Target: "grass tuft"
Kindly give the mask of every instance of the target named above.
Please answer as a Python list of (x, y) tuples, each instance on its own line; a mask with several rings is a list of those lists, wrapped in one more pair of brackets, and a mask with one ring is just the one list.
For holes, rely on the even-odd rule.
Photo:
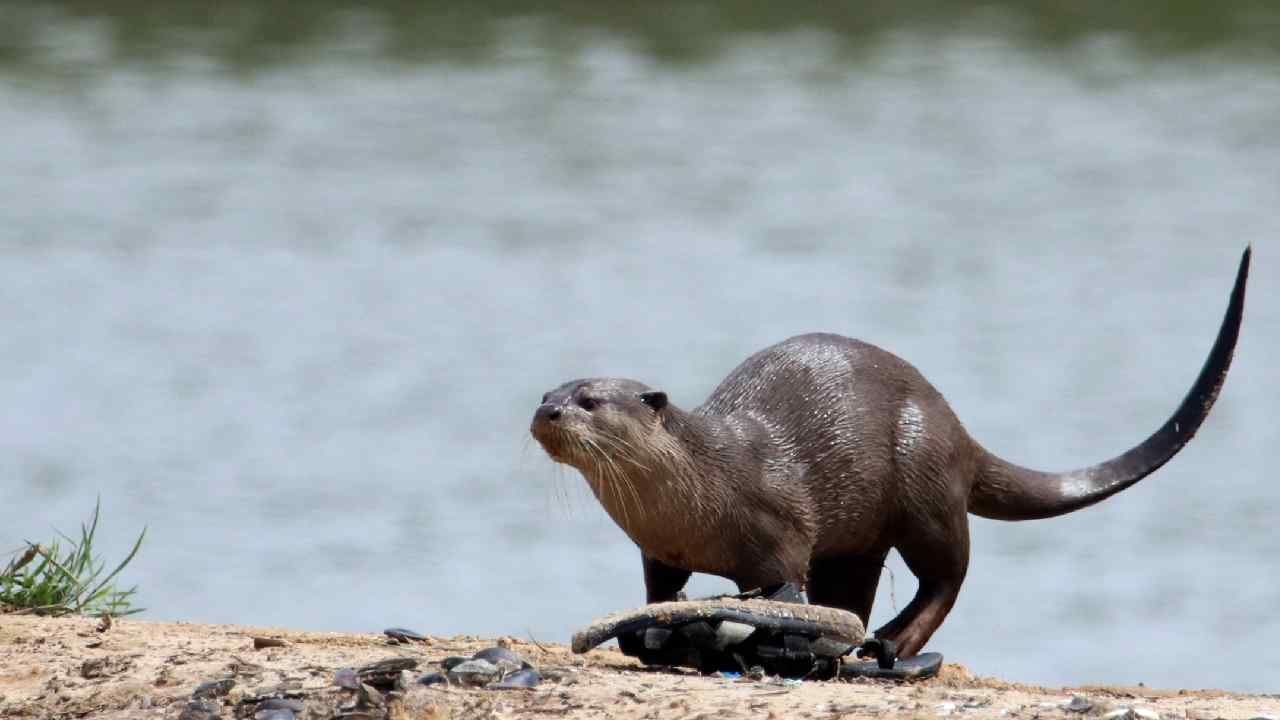
[(143, 611), (131, 605), (137, 588), (118, 589), (114, 581), (119, 574), (136, 556), (146, 535), (144, 528), (126, 557), (111, 572), (104, 575), (105, 563), (95, 555), (93, 545), (100, 515), (100, 498), (88, 524), (82, 524), (78, 540), (57, 531), (59, 537), (46, 544), (27, 542), (0, 573), (0, 612), (51, 615), (80, 614), (122, 616)]

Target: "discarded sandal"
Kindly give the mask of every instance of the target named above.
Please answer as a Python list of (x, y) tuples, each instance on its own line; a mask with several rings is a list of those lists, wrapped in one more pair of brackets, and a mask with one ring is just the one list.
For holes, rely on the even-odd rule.
[(726, 597), (700, 600), (658, 603), (604, 617), (573, 637), (573, 652), (582, 653), (616, 637), (623, 652), (647, 664), (691, 667), (705, 673), (719, 671), (746, 672), (758, 666), (768, 673), (788, 677), (834, 677), (841, 664), (841, 659), (865, 639), (864, 625), (856, 615), (840, 609), (775, 600)]
[(844, 660), (837, 671), (840, 678), (866, 677), (880, 679), (904, 680), (923, 679), (937, 675), (941, 667), (943, 656), (939, 653), (922, 653), (906, 659), (898, 659), (896, 653), (896, 646), (891, 640), (869, 639), (858, 648), (858, 656), (871, 656), (871, 660)]

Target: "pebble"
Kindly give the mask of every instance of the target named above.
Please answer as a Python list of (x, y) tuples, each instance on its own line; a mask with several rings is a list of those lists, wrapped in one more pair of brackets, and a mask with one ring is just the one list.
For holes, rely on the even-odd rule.
[(256, 711), (253, 716), (254, 720), (295, 720), (295, 714), (293, 710), (285, 708), (274, 708)]
[(443, 673), (434, 672), (421, 676), (416, 683), (428, 686), (439, 684), (447, 684), (447, 679)]
[(193, 700), (187, 704), (178, 717), (179, 720), (217, 720), (220, 716), (220, 711), (219, 706), (215, 703)]
[(447, 675), (450, 681), (466, 686), (476, 687), (485, 685), (499, 677), (501, 673), (500, 669), (494, 664), (485, 660), (468, 660), (449, 669)]
[(516, 671), (504, 677), (500, 680), (485, 686), (490, 689), (525, 689), (534, 687), (540, 682), (541, 677), (536, 669), (529, 668)]
[(943, 717), (953, 715), (957, 709), (957, 704), (948, 702), (946, 703), (942, 703), (935, 706), (936, 714)]
[(385, 703), (384, 698), (380, 692), (370, 685), (366, 684), (362, 684), (358, 693), (360, 704), (365, 707), (382, 707)]
[(342, 668), (335, 672), (334, 685), (350, 690), (357, 690), (360, 686), (360, 682), (357, 673), (353, 668)]
[(192, 698), (199, 699), (212, 698), (227, 695), (236, 684), (234, 679), (228, 678), (223, 680), (210, 681), (202, 683), (195, 688), (192, 693)]
[(1068, 702), (1064, 704), (1065, 709), (1070, 712), (1081, 713), (1087, 713), (1094, 707), (1094, 703), (1085, 696), (1077, 695), (1073, 695)]
[(1129, 708), (1118, 708), (1109, 712), (1108, 712), (1102, 716), (1103, 720), (1136, 720), (1137, 716), (1135, 712)]
[(1145, 720), (1160, 720), (1160, 714), (1153, 710), (1146, 708), (1135, 708), (1133, 712), (1136, 717)]

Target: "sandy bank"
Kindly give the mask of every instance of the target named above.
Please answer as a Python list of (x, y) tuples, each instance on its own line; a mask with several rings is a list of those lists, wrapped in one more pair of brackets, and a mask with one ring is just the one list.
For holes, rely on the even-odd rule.
[[(646, 669), (609, 647), (578, 657), (563, 646), (509, 638), (511, 647), (549, 676), (535, 689), (501, 691), (412, 684), (402, 696), (385, 695), (348, 712), (351, 718), (785, 718), (944, 717), (1097, 718), (1126, 707), (1138, 717), (1193, 718), (1280, 717), (1280, 696), (1242, 695), (1218, 691), (1107, 687), (1060, 689), (1027, 686), (971, 676), (961, 665), (947, 665), (939, 678), (908, 685), (874, 683), (749, 681), (700, 676), (680, 671)], [(0, 718), (172, 718), (181, 715), (198, 684), (230, 678), (208, 703), (224, 718), (248, 718), (260, 710), (253, 701), (268, 696), (292, 698), (302, 717), (332, 717), (338, 707), (353, 704), (354, 693), (333, 685), (335, 671), (393, 657), (410, 657), (420, 662), (411, 677), (438, 670), (444, 656), (470, 654), (497, 641), (470, 637), (430, 638), (420, 644), (392, 645), (383, 635), (304, 632), (230, 625), (205, 625), (119, 620), (100, 633), (97, 620), (0, 616)], [(280, 638), (286, 646), (254, 650), (254, 637)], [(1065, 709), (1073, 694), (1087, 698), (1090, 708), (1082, 713)]]

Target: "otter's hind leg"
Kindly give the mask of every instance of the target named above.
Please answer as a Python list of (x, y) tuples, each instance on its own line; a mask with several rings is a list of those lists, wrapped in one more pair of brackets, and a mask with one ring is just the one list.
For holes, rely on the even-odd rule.
[(916, 595), (898, 616), (876, 631), (876, 638), (894, 640), (899, 657), (910, 657), (916, 655), (941, 624), (954, 604), (967, 570), (969, 547), (967, 517), (962, 514), (958, 518), (950, 517), (938, 525), (930, 523), (923, 524), (919, 532), (896, 546), (908, 567), (918, 579), (919, 585)]
[(839, 556), (816, 559), (811, 562), (808, 586), (808, 597), (812, 604), (838, 608), (853, 612), (868, 626), (871, 611), (887, 550), (876, 554)]
[(655, 559), (642, 555), (646, 593), (646, 603), (652, 603), (674, 601), (691, 576), (691, 571), (685, 570), (667, 565)]

